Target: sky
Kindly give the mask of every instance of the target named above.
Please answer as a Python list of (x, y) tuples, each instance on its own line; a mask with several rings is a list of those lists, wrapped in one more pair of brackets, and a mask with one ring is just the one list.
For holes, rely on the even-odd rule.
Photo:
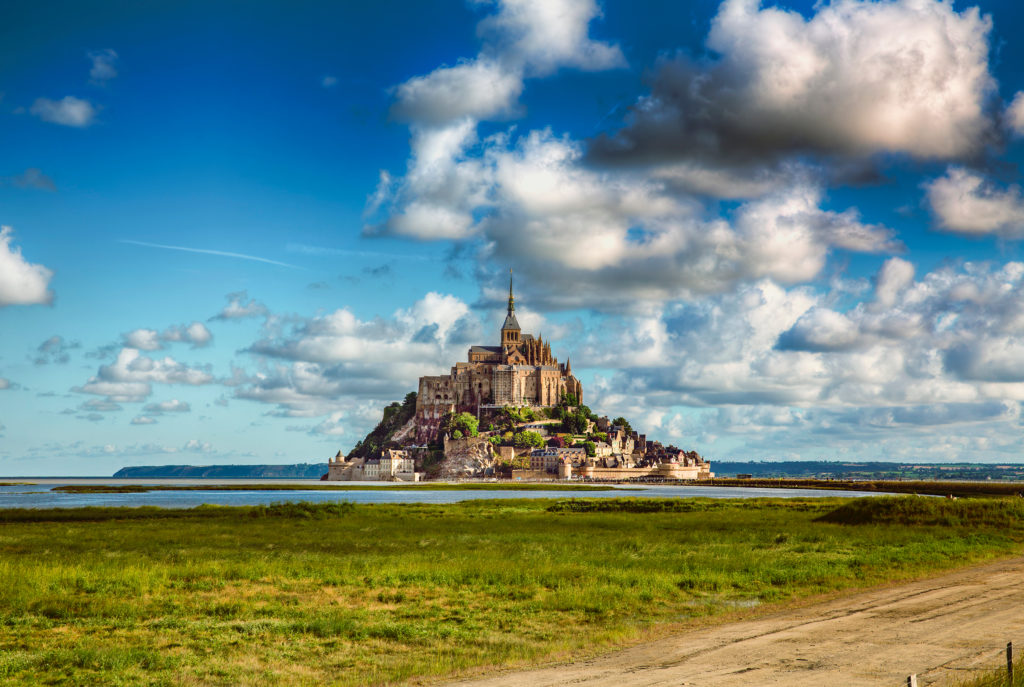
[(712, 1), (526, 0), (345, 3), (209, 2), (9, 3), (0, 37), (0, 475), (108, 475), (126, 465), (320, 462), (353, 446), (379, 420), (382, 407), (416, 389), (419, 375), (445, 373), (472, 345), (498, 342), (509, 268), (515, 273), (517, 315), (526, 332), (540, 333), (583, 382), (585, 402), (600, 414), (625, 416), (647, 435), (718, 460), (887, 460), (905, 462), (1022, 462), (1024, 383), (1024, 201), (1019, 172), (1024, 152), (1024, 9), (1010, 0), (976, 3), (933, 0)]

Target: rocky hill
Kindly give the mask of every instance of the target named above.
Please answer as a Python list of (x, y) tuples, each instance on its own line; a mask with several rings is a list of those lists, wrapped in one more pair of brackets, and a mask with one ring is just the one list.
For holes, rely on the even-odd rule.
[(414, 425), (413, 421), (415, 413), (417, 392), (410, 392), (401, 403), (394, 402), (384, 408), (383, 417), (380, 423), (362, 440), (356, 444), (347, 457), (376, 458), (384, 448), (398, 448), (400, 444), (410, 433)]

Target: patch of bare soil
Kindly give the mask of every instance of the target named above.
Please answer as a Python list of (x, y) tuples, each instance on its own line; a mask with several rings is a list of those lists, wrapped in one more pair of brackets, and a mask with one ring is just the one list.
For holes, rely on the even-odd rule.
[(785, 685), (789, 687), (840, 685), (844, 687), (905, 685), (908, 674), (918, 674), (918, 685), (950, 685), (1001, 665), (999, 651), (1009, 640), (1024, 648), (1024, 558), (1015, 558), (901, 585), (861, 592), (813, 605), (785, 610), (763, 617), (693, 631), (611, 653), (589, 660), (453, 683), (466, 687), (577, 685), (620, 687), (658, 686), (747, 687), (754, 685)]

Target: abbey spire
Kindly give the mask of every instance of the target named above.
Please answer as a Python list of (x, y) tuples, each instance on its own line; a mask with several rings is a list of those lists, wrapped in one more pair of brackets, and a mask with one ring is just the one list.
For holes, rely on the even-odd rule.
[(501, 341), (503, 347), (516, 346), (520, 343), (521, 337), (521, 329), (514, 313), (514, 300), (512, 272), (510, 268), (510, 277), (508, 306), (507, 315), (501, 330)]

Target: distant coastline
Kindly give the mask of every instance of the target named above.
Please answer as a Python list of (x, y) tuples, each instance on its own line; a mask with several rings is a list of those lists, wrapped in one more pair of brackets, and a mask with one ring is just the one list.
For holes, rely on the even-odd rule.
[(326, 463), (270, 465), (206, 465), (202, 466), (186, 465), (141, 466), (123, 467), (112, 476), (119, 479), (172, 479), (177, 478), (200, 479), (319, 479), (327, 473), (328, 467)]

